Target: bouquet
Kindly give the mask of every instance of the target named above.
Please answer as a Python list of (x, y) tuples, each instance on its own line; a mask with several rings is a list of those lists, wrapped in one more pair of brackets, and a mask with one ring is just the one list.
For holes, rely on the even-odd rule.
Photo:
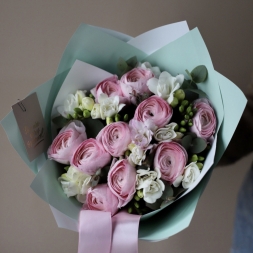
[[(124, 250), (128, 252), (136, 252), (137, 238), (153, 241), (165, 239), (187, 227), (192, 217), (199, 198), (211, 174), (212, 168), (217, 164), (232, 136), (246, 103), (245, 98), (240, 90), (227, 79), (213, 69), (210, 57), (198, 29), (189, 30), (185, 21), (155, 29), (135, 38), (113, 31), (87, 25), (81, 25), (71, 39), (64, 53), (55, 77), (35, 90), (51, 141), (46, 144), (46, 151), (30, 161), (12, 112), (1, 121), (13, 146), (36, 175), (31, 187), (42, 198), (49, 203), (58, 225), (79, 232), (79, 252), (84, 248), (90, 252), (116, 252)], [(99, 237), (103, 239), (103, 243), (96, 245), (89, 243)], [(125, 233), (132, 235), (124, 246), (122, 239)], [(45, 134), (36, 127), (36, 138)], [(12, 123), (16, 128), (8, 128)], [(237, 100), (236, 106), (231, 97)]]

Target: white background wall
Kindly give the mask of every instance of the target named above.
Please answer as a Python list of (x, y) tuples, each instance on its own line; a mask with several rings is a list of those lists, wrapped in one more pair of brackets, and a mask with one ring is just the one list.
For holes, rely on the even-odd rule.
[[(8, 113), (12, 104), (26, 96), (30, 90), (54, 76), (62, 53), (69, 39), (81, 22), (117, 30), (134, 36), (156, 27), (183, 20), (187, 20), (190, 28), (198, 27), (205, 41), (211, 55), (215, 69), (230, 79), (246, 92), (252, 80), (253, 62), (253, 5), (251, 0), (234, 1), (236, 0), (211, 1), (203, 0), (158, 0), (154, 1), (142, 0), (115, 1), (111, 0), (104, 1), (58, 0), (45, 1), (39, 0), (1, 0), (0, 5), (0, 120)], [(1, 248), (0, 252), (7, 253), (77, 252), (78, 234), (73, 232), (58, 228), (47, 204), (38, 198), (29, 187), (34, 177), (33, 173), (27, 168), (10, 145), (2, 128), (0, 128), (0, 240)], [(229, 252), (231, 241), (236, 196), (244, 175), (251, 163), (252, 155), (251, 154), (231, 167), (216, 168), (208, 185), (199, 202), (190, 227), (165, 241), (154, 243), (139, 241), (139, 253), (150, 252), (197, 253)]]

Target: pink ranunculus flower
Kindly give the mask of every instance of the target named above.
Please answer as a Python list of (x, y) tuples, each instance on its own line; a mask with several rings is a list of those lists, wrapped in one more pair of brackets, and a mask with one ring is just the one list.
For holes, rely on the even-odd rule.
[(89, 210), (95, 210), (99, 211), (110, 212), (112, 216), (117, 213), (118, 210), (119, 200), (111, 191), (107, 184), (100, 184), (93, 188), (89, 188), (86, 199), (86, 204)]
[(120, 80), (120, 85), (124, 96), (129, 99), (132, 103), (136, 104), (136, 99), (135, 95), (141, 94), (140, 95), (146, 94), (151, 95), (151, 93), (149, 89), (148, 90), (147, 82), (150, 78), (154, 77), (154, 75), (151, 70), (147, 69), (139, 68), (139, 67), (133, 69), (122, 76)]
[(111, 156), (118, 157), (124, 154), (124, 153), (127, 149), (129, 144), (131, 143), (131, 139), (130, 130), (128, 124), (124, 122), (116, 122), (108, 125), (102, 129), (99, 133), (96, 138), (99, 142), (101, 142), (104, 147), (104, 148)]
[(183, 174), (182, 173), (184, 172), (184, 168), (188, 159), (188, 156), (186, 151), (181, 145), (176, 142), (170, 141), (172, 142), (163, 142), (159, 143), (157, 147), (155, 152), (154, 163), (154, 167), (155, 169), (159, 169), (161, 173), (161, 178), (170, 183), (171, 185), (176, 180), (178, 176)]
[(110, 168), (108, 175), (108, 185), (111, 190), (115, 196), (117, 196), (119, 200), (119, 204), (118, 207), (120, 208), (126, 205), (133, 197), (136, 190), (136, 169), (131, 165), (127, 159), (123, 159), (118, 161)]
[(101, 168), (102, 168), (110, 162), (111, 158), (110, 153), (106, 152), (102, 144), (98, 141), (95, 139), (91, 138), (84, 141), (78, 146), (73, 155), (71, 161), (71, 165), (75, 166), (78, 170), (89, 175), (93, 175)]
[(135, 112), (134, 119), (140, 121), (145, 122), (146, 120), (150, 120), (159, 128), (160, 128), (166, 125), (170, 120), (172, 116), (173, 112), (173, 110), (169, 104), (163, 99), (156, 95), (154, 95), (141, 102), (137, 107)]
[(118, 96), (120, 101), (120, 103), (126, 104), (128, 101), (128, 99), (124, 97), (121, 89), (117, 75), (114, 75), (104, 80), (99, 83), (90, 91), (95, 98), (96, 103), (98, 103), (98, 99), (99, 97), (102, 93), (107, 95), (109, 97)]
[(79, 145), (81, 143), (85, 140), (87, 139), (86, 131), (85, 127), (81, 121), (79, 121), (75, 120), (70, 122), (67, 126), (63, 127), (59, 133), (55, 138), (52, 143), (47, 152), (49, 160), (54, 160), (60, 163), (65, 164), (70, 164), (70, 161), (74, 152)]
[(201, 98), (203, 99), (198, 99), (194, 102), (193, 106), (197, 109), (197, 111), (193, 118), (193, 125), (190, 129), (192, 133), (193, 131), (197, 136), (205, 139), (209, 139), (215, 132), (216, 126), (216, 117), (215, 113), (208, 100)]

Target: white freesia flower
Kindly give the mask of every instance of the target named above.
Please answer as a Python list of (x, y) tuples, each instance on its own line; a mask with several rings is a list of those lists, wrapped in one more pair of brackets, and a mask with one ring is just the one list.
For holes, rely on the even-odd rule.
[(74, 116), (75, 111), (73, 110), (76, 108), (80, 108), (82, 104), (82, 100), (85, 96), (85, 92), (87, 91), (77, 90), (75, 94), (69, 94), (64, 102), (63, 106), (59, 106), (57, 109), (60, 114), (64, 117), (67, 118), (69, 114), (72, 116)]
[(182, 181), (182, 184), (183, 188), (188, 189), (196, 180), (200, 174), (200, 171), (196, 163), (197, 162), (193, 162), (191, 163), (185, 167), (184, 172), (184, 174), (179, 176), (173, 183), (174, 186), (177, 187), (179, 186)]
[(155, 133), (154, 132), (154, 137), (158, 142), (163, 141), (169, 140), (178, 139), (182, 138), (183, 134), (179, 132), (175, 132), (174, 129), (177, 125), (177, 124), (173, 122), (167, 125), (166, 125), (162, 128), (157, 129)]
[(150, 69), (157, 79), (160, 75), (161, 73), (159, 66), (158, 68), (158, 66), (152, 67), (152, 65), (148, 62), (140, 63), (139, 61), (138, 66), (139, 67), (140, 67), (146, 70), (146, 69)]
[(64, 102), (64, 105), (63, 106), (59, 106), (57, 109), (60, 114), (64, 117), (67, 118), (69, 114), (70, 114), (72, 117), (75, 111), (73, 110), (79, 106), (78, 101), (74, 95), (73, 94), (69, 94)]
[(146, 157), (146, 151), (144, 150), (140, 147), (133, 144), (134, 146), (135, 147), (131, 148), (131, 153), (128, 158), (129, 161), (134, 165), (141, 165), (142, 163), (142, 161), (144, 161)]
[(165, 71), (160, 74), (159, 79), (155, 78), (152, 78), (148, 80), (147, 85), (150, 91), (155, 94), (167, 101), (170, 105), (171, 104), (174, 98), (174, 92), (180, 88), (184, 80), (184, 76), (182, 74), (175, 76), (177, 77), (170, 76), (172, 75)]
[(82, 97), (81, 105), (81, 109), (83, 110), (87, 109), (86, 110), (92, 111), (94, 104), (94, 100), (92, 98), (88, 97), (84, 97), (83, 99)]
[(111, 117), (118, 113), (125, 105), (126, 104), (120, 104), (119, 101), (119, 96), (108, 97), (108, 95), (103, 93), (102, 92), (98, 98), (98, 101), (100, 105), (100, 111), (101, 117), (102, 119), (106, 119), (106, 117)]
[(87, 92), (84, 90), (85, 91), (79, 90), (77, 90), (75, 94), (76, 99), (79, 105), (83, 104), (82, 103), (82, 99), (87, 96), (86, 95), (85, 93)]
[(85, 196), (88, 190), (91, 186), (92, 180), (92, 176), (88, 175), (85, 174), (77, 170), (75, 166), (70, 166), (67, 172), (67, 173), (61, 175), (58, 180), (60, 181), (64, 192), (68, 197), (75, 196), (77, 197), (78, 201), (84, 203), (85, 199)]
[(161, 175), (159, 171), (154, 171), (139, 169), (141, 170), (137, 170), (136, 181), (136, 189), (138, 190), (143, 189), (143, 197), (144, 201), (151, 204), (161, 197), (165, 187), (164, 183), (159, 179)]
[(93, 109), (92, 107), (91, 115), (92, 119), (94, 119), (101, 118), (100, 107), (100, 105), (98, 104), (94, 104)]

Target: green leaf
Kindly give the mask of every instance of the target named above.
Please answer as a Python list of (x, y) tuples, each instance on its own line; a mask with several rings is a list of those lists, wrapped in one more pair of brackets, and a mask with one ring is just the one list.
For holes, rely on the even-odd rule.
[(69, 120), (60, 115), (61, 116), (58, 116), (52, 119), (52, 121), (58, 128), (62, 128), (67, 124)]
[(83, 111), (79, 108), (75, 108), (74, 110), (78, 115), (82, 115), (83, 113)]
[(167, 182), (163, 181), (163, 182), (165, 186), (165, 190), (163, 192), (161, 199), (166, 200), (171, 197), (173, 196), (174, 192), (172, 186)]
[(186, 91), (190, 91), (195, 93), (199, 95), (200, 97), (204, 97), (207, 98), (208, 97), (206, 93), (201, 90), (197, 89), (186, 89)]
[(136, 67), (138, 61), (136, 56), (132, 56), (134, 57), (129, 58), (126, 62), (129, 67), (134, 68)]
[(191, 71), (191, 73), (190, 74), (192, 78), (192, 79), (195, 83), (199, 83), (203, 82), (207, 79), (208, 73), (207, 69), (204, 65), (200, 65), (196, 67)]
[(128, 69), (128, 65), (126, 61), (121, 57), (120, 57), (118, 61), (117, 66), (118, 70), (122, 73), (126, 73), (124, 72)]
[(193, 80), (192, 77), (191, 73), (186, 69), (185, 71), (190, 78), (192, 80)]
[(88, 119), (83, 119), (82, 121), (85, 126), (86, 130), (86, 133), (88, 138), (96, 138), (96, 137), (100, 131), (104, 126), (104, 124), (98, 119), (86, 118)]
[(192, 153), (196, 153), (196, 154), (201, 152), (204, 151), (207, 146), (207, 144), (206, 140), (199, 137), (198, 137), (194, 139), (193, 138), (192, 143), (190, 149), (190, 150)]
[(185, 135), (182, 139), (182, 146), (187, 150), (190, 148), (192, 141), (193, 138), (192, 135), (188, 134), (190, 135)]

